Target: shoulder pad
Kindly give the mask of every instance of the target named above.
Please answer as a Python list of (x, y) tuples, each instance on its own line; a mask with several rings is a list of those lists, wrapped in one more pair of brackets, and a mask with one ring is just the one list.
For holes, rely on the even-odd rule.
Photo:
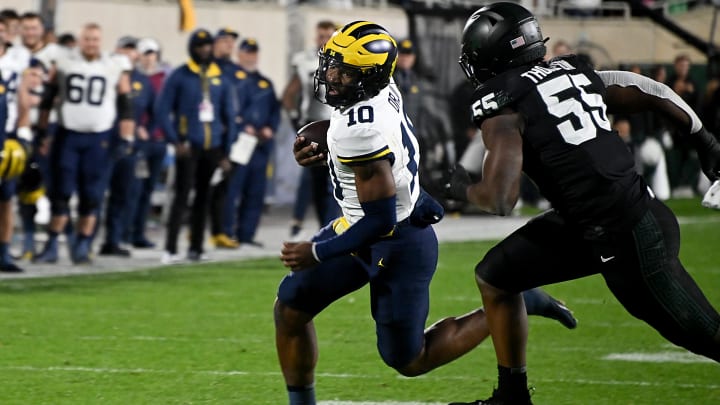
[(496, 114), (505, 107), (513, 103), (512, 97), (504, 90), (497, 89), (496, 90), (489, 87), (481, 86), (475, 93), (474, 97), (475, 101), (472, 105), (472, 113), (473, 121), (479, 124), (485, 119)]

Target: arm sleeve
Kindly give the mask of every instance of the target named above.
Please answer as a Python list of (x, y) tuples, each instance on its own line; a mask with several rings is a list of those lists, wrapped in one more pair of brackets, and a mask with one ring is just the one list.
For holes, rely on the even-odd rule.
[(606, 87), (612, 86), (627, 87), (633, 87), (646, 94), (669, 101), (689, 116), (691, 122), (690, 133), (695, 133), (702, 128), (702, 123), (700, 119), (690, 106), (676, 93), (666, 85), (644, 76), (630, 72), (622, 71), (599, 71), (598, 74)]
[(380, 237), (390, 234), (393, 230), (396, 223), (396, 195), (387, 198), (361, 203), (361, 206), (364, 212), (364, 216), (349, 228), (345, 232), (326, 240), (321, 241), (313, 244), (313, 252), (316, 259), (321, 262), (331, 258), (349, 254), (358, 250), (364, 246), (372, 243)]
[(177, 96), (177, 88), (176, 84), (179, 70), (175, 70), (168, 78), (164, 84), (154, 104), (154, 112), (153, 117), (156, 124), (162, 129), (165, 134), (166, 138), (169, 143), (175, 143), (179, 141), (179, 138), (170, 118), (171, 110)]

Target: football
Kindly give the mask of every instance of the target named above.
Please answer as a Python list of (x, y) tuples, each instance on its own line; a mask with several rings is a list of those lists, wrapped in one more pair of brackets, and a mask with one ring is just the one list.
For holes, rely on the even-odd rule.
[(316, 152), (325, 154), (328, 152), (327, 137), (327, 132), (330, 124), (329, 120), (320, 120), (318, 121), (310, 122), (298, 130), (297, 135), (299, 138), (300, 136), (305, 137), (306, 143), (313, 144), (311, 143), (317, 144)]

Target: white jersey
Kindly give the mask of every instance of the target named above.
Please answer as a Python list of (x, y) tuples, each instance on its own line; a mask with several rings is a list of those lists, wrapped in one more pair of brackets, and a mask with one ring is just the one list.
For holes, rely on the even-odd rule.
[(318, 101), (314, 95), (314, 74), (318, 67), (319, 61), (317, 50), (307, 50), (295, 54), (291, 60), (291, 64), (297, 73), (301, 83), (301, 93), (302, 91), (300, 110), (300, 116), (303, 121), (307, 122), (328, 119), (333, 111), (331, 107)]
[(19, 48), (16, 46), (10, 46), (0, 58), (0, 75), (3, 85), (7, 90), (7, 119), (5, 128), (7, 133), (12, 133), (15, 131), (18, 117), (18, 101), (17, 90), (21, 82), (23, 71), (29, 66), (30, 58), (30, 54), (23, 48)]
[[(17, 47), (18, 51), (24, 52), (28, 54), (30, 58), (39, 61), (48, 72), (56, 63), (59, 58), (69, 52), (66, 48), (60, 46), (54, 43), (48, 43), (36, 52), (31, 52), (29, 49), (22, 45)], [(30, 122), (34, 124), (38, 123), (39, 113), (38, 106), (33, 106), (30, 111)], [(57, 114), (55, 110), (50, 112), (49, 122), (52, 123), (57, 122)], [(32, 91), (38, 94), (42, 94), (43, 90), (43, 86)]]
[(60, 125), (68, 129), (79, 132), (102, 132), (111, 129), (115, 123), (117, 113), (116, 102), (116, 88), (122, 73), (131, 69), (128, 59), (123, 56), (102, 54), (99, 58), (91, 61), (86, 60), (77, 50), (57, 60), (56, 64), (59, 89), (60, 103), (58, 108)]
[(343, 212), (345, 219), (352, 225), (364, 216), (358, 197), (352, 166), (380, 159), (387, 159), (391, 162), (397, 196), (396, 208), (397, 222), (402, 221), (410, 215), (419, 196), (420, 188), (418, 175), (419, 159), (419, 149), (412, 124), (405, 114), (401, 94), (393, 82), (392, 82), (376, 96), (368, 100), (360, 102), (346, 109), (335, 109), (331, 116), (327, 137), (329, 152), (328, 161), (336, 198)]
[(62, 47), (54, 43), (48, 43), (42, 48), (36, 52), (32, 54), (33, 58), (38, 60), (44, 65), (47, 70), (50, 70), (51, 67), (56, 64), (58, 60), (66, 56), (70, 52)]

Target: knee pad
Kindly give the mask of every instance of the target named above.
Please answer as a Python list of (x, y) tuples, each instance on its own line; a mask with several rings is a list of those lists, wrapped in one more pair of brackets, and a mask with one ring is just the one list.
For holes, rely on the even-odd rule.
[(526, 289), (518, 286), (517, 280), (513, 280), (513, 275), (506, 274), (503, 269), (507, 268), (508, 264), (506, 260), (505, 254), (502, 249), (496, 246), (490, 250), (480, 262), (475, 266), (475, 274), (476, 280), (481, 281), (491, 286), (504, 291), (512, 293), (517, 293)]
[(95, 212), (99, 205), (99, 201), (91, 198), (81, 198), (78, 208), (79, 215), (84, 216), (95, 214)]
[(51, 214), (54, 216), (65, 215), (69, 215), (69, 198), (56, 197), (51, 200)]
[(277, 294), (278, 300), (284, 304), (284, 305), (299, 311), (309, 314), (314, 317), (316, 315), (326, 306), (311, 299), (303, 298), (302, 292), (304, 288), (302, 281), (296, 274), (291, 274), (284, 277), (279, 286)]
[(378, 324), (376, 328), (378, 336), (377, 347), (379, 353), (383, 361), (390, 367), (402, 373), (403, 369), (414, 361), (422, 351), (424, 342), (424, 335), (423, 331), (408, 327)]

